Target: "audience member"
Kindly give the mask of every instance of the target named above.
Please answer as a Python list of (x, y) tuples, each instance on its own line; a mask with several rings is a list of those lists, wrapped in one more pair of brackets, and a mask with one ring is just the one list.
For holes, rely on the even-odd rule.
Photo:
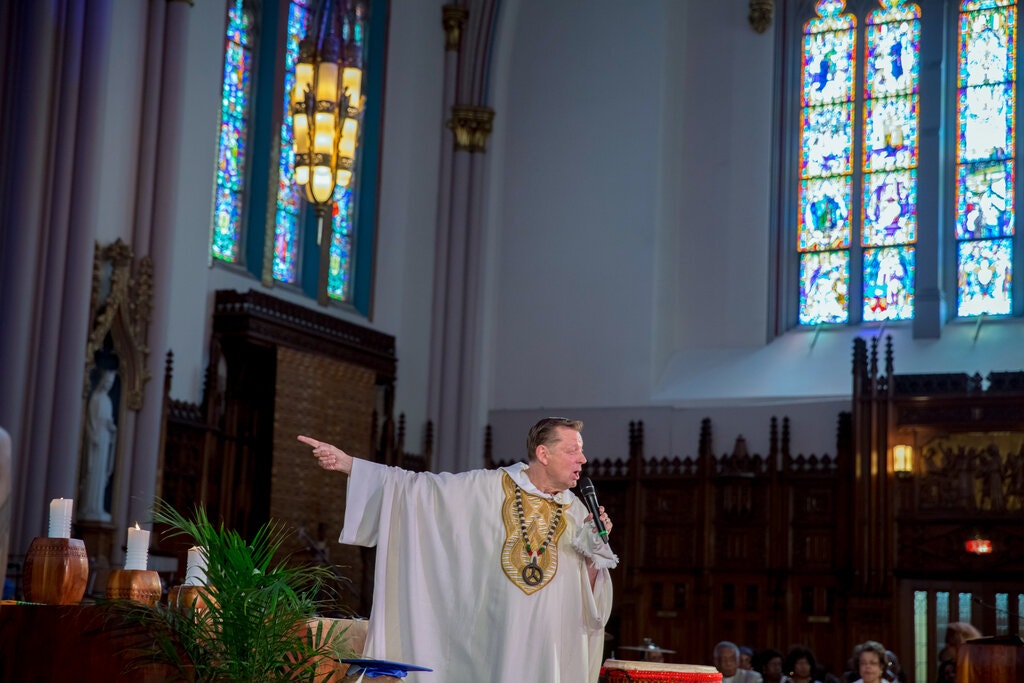
[(740, 655), (739, 669), (752, 670), (752, 662), (754, 654), (753, 650), (751, 647), (743, 645), (739, 647)]
[(863, 644), (859, 643), (854, 647), (850, 658), (847, 662), (847, 669), (840, 678), (841, 683), (852, 683), (860, 678), (859, 671), (859, 659)]
[(739, 647), (730, 641), (723, 641), (716, 644), (713, 653), (713, 664), (723, 675), (723, 683), (763, 683), (760, 674), (739, 668), (740, 654)]
[(895, 653), (890, 650), (886, 650), (887, 662), (887, 667), (884, 673), (886, 680), (895, 681), (899, 683), (907, 683), (907, 677), (898, 658)]
[(880, 683), (885, 679), (883, 675), (886, 671), (887, 656), (884, 646), (877, 642), (869, 640), (861, 644), (859, 654), (857, 658), (857, 670), (859, 677), (855, 683)]
[(947, 625), (945, 636), (945, 644), (938, 656), (939, 665), (936, 679), (941, 683), (946, 677), (952, 683), (956, 678), (956, 665), (960, 646), (969, 640), (982, 637), (981, 632), (968, 622), (952, 622)]
[(783, 670), (786, 675), (783, 679), (783, 683), (821, 683), (816, 677), (817, 663), (811, 649), (798, 645), (790, 649), (783, 662)]
[(764, 683), (781, 683), (783, 671), (783, 655), (775, 649), (767, 649), (759, 652), (754, 656), (753, 663), (754, 670), (761, 674)]
[(956, 662), (949, 660), (943, 662), (939, 665), (937, 683), (956, 683)]
[(945, 636), (945, 646), (940, 652), (938, 658), (939, 662), (951, 661), (956, 662), (960, 645), (968, 640), (982, 637), (980, 631), (968, 622), (952, 622), (947, 625)]

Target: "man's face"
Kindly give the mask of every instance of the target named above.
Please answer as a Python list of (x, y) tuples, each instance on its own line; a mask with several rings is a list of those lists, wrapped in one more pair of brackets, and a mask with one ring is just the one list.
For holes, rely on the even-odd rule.
[(583, 453), (583, 441), (580, 433), (568, 427), (557, 427), (555, 431), (555, 439), (547, 444), (538, 447), (538, 460), (543, 466), (548, 484), (557, 491), (565, 490), (573, 487), (579, 478), (582, 467), (587, 461)]
[(746, 670), (752, 670), (752, 663), (751, 656), (745, 653), (741, 651), (739, 663), (739, 668)]
[(715, 654), (715, 667), (722, 673), (723, 677), (730, 677), (735, 675), (738, 667), (738, 661), (735, 652), (730, 648), (721, 648)]

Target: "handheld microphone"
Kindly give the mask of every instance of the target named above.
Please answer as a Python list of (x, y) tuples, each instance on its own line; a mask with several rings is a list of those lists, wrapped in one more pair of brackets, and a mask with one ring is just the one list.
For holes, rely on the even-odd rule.
[(595, 489), (593, 484), (589, 477), (580, 477), (578, 484), (579, 492), (588, 510), (593, 515), (593, 521), (597, 529), (600, 538), (606, 542), (608, 534), (600, 517), (600, 511)]

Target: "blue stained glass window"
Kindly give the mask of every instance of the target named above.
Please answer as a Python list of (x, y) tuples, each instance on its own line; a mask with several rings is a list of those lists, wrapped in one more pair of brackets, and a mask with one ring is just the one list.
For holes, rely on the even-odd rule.
[(299, 233), (301, 210), (301, 189), (296, 184), (294, 178), (293, 122), (291, 111), (291, 95), (295, 82), (295, 70), (298, 59), (299, 43), (306, 34), (312, 13), (308, 3), (293, 0), (289, 4), (287, 24), (287, 41), (285, 53), (285, 79), (283, 95), (278, 168), (278, 187), (276, 207), (273, 267), (273, 276), (275, 280), (288, 283), (295, 283), (298, 276)]
[(820, 0), (816, 6), (817, 16), (805, 24), (802, 54), (801, 154), (797, 240), (801, 254), (799, 322), (804, 325), (847, 322), (848, 314), (852, 191), (853, 111), (856, 38), (856, 21), (853, 15), (843, 13), (845, 2), (841, 0)]
[(1012, 267), (1015, 226), (1014, 166), (1015, 162), (1016, 60), (1016, 3), (1012, 0), (974, 0), (961, 2), (959, 19), (957, 130), (957, 171), (955, 236), (957, 240), (957, 316), (1009, 315), (1012, 311)]
[[(335, 199), (335, 210), (332, 222), (332, 234), (330, 250), (327, 289), (329, 298), (343, 301), (350, 299), (352, 269), (354, 264), (353, 251), (355, 234), (353, 230), (355, 205), (359, 190), (358, 173), (354, 173), (348, 188), (336, 188)], [(360, 68), (364, 82), (360, 85), (360, 92), (366, 92), (364, 62), (366, 18), (363, 6), (357, 5), (354, 12), (348, 17), (344, 25), (343, 35), (347, 41), (351, 40), (351, 46), (346, 55), (346, 66)], [(361, 158), (357, 151), (356, 164)]]
[(253, 19), (250, 11), (241, 0), (234, 0), (229, 7), (222, 92), (221, 132), (219, 138), (211, 254), (214, 258), (233, 263), (239, 262), (242, 231), (243, 196), (245, 183), (246, 149), (252, 70)]
[[(879, 0), (878, 8), (866, 14), (862, 30), (843, 0), (829, 0), (816, 3), (817, 16), (805, 23), (802, 44), (800, 177), (797, 246), (801, 258), (799, 320), (801, 326), (850, 322), (850, 277), (858, 271), (864, 294), (858, 318), (865, 321), (904, 320), (914, 316), (915, 242), (918, 236), (917, 197), (919, 138), (920, 8), (903, 0)], [(854, 88), (854, 76), (857, 72), (858, 40), (864, 38), (863, 88)], [(860, 164), (853, 161), (854, 149), (859, 149)], [(863, 251), (850, 251), (858, 244)]]
[(868, 14), (866, 25), (862, 183), (863, 193), (861, 225), (863, 302), (862, 319), (867, 322), (910, 319), (914, 316), (915, 252), (913, 245), (917, 237), (917, 177), (919, 130), (919, 74), (920, 12), (918, 6), (899, 0), (881, 0), (882, 7)]
[[(346, 190), (337, 192), (336, 203), (321, 236), (303, 187), (296, 184), (291, 105), (300, 40), (317, 30), (310, 26), (322, 6), (317, 0), (229, 0), (218, 146), (211, 252), (216, 260), (243, 265), (256, 278), (293, 285), (308, 297), (326, 297), (352, 304), (355, 310), (366, 315), (369, 305), (369, 268), (355, 272), (356, 260), (372, 259), (376, 177), (379, 149), (383, 46), (388, 0), (351, 0), (333, 5), (332, 17), (339, 22), (344, 42), (344, 63), (360, 70), (343, 74), (346, 87), (356, 88), (355, 73), (361, 74), (359, 110), (370, 112), (365, 132), (361, 120), (345, 129), (356, 133), (356, 155), (350, 154), (352, 134), (345, 138), (346, 168), (352, 174)], [(327, 268), (322, 270), (318, 251), (321, 238), (325, 247)], [(362, 213), (360, 232), (371, 237), (357, 241), (356, 212)], [(359, 176), (364, 160), (370, 170), (362, 183)]]

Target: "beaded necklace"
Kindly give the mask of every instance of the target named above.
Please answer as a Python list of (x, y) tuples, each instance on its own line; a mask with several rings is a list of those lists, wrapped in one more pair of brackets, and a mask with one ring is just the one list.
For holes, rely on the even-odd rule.
[(541, 583), (544, 575), (543, 570), (538, 564), (538, 559), (546, 550), (560, 521), (563, 505), (555, 502), (556, 508), (555, 513), (543, 543), (538, 550), (533, 551), (527, 532), (523, 509), (522, 496), (522, 489), (516, 484), (516, 500), (515, 504), (520, 526), (521, 537), (525, 546), (525, 551), (530, 561), (522, 570), (523, 581), (531, 587)]

